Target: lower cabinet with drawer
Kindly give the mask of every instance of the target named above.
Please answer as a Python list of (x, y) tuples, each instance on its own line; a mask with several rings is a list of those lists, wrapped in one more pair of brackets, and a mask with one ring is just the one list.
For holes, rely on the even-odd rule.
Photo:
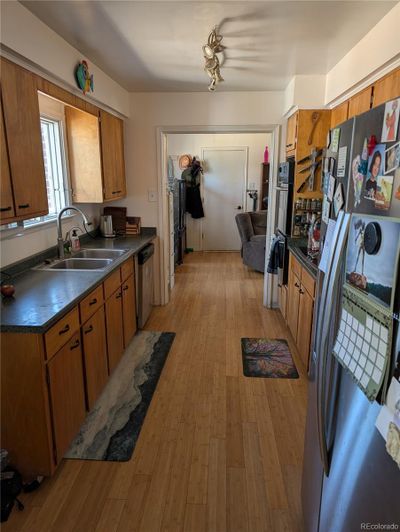
[(311, 336), (312, 330), (315, 282), (313, 278), (294, 256), (290, 253), (286, 314), (287, 324), (295, 341), (296, 345), (305, 368), (308, 369), (311, 344)]
[(1, 333), (1, 447), (9, 450), (11, 463), (19, 469), (25, 479), (32, 479), (39, 475), (48, 476), (52, 475), (82, 425), (88, 410), (92, 408), (106, 384), (110, 374), (116, 366), (136, 331), (136, 316), (135, 285), (133, 258), (130, 258), (110, 274), (108, 278), (85, 297), (71, 310), (43, 334), (8, 332)]

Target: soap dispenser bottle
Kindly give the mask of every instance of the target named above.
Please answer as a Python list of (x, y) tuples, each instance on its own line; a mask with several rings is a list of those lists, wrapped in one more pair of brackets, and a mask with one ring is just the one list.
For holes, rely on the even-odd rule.
[(73, 229), (71, 232), (71, 246), (72, 252), (76, 252), (80, 250), (80, 242), (78, 234), (76, 229)]

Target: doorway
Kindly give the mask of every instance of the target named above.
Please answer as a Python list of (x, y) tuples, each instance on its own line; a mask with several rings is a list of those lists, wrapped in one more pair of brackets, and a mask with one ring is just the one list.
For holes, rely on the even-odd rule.
[(202, 225), (202, 251), (240, 251), (241, 244), (234, 216), (245, 208), (247, 181), (248, 159), (249, 147), (222, 147), (220, 148), (202, 148), (203, 180), (203, 194), (205, 214)]
[[(254, 165), (254, 159), (250, 149), (248, 159), (247, 185), (249, 189), (261, 187), (260, 165), (265, 145), (268, 144), (270, 157), (270, 186), (275, 186), (276, 175), (279, 147), (280, 125), (266, 125), (261, 126), (165, 126), (157, 128), (158, 150), (158, 191), (160, 199), (160, 206), (158, 220), (160, 244), (161, 304), (166, 304), (170, 299), (170, 293), (173, 285), (172, 258), (171, 195), (169, 173), (172, 158), (173, 175), (177, 179), (183, 171), (179, 167), (179, 155), (188, 154), (196, 155), (201, 160), (202, 147), (230, 147), (236, 145), (229, 137), (236, 136), (237, 145), (246, 146), (247, 142), (243, 140), (243, 136), (261, 134), (263, 140)], [(202, 250), (202, 220), (194, 219), (190, 216), (186, 216), (186, 225), (187, 247), (191, 247), (195, 250)], [(275, 214), (275, 199), (272, 193), (268, 198), (267, 230), (266, 241), (269, 250), (269, 243), (272, 239)], [(269, 276), (264, 276), (264, 305), (270, 307), (273, 293), (270, 287), (271, 281)], [(196, 136), (204, 136), (208, 139), (196, 147), (192, 144)], [(252, 210), (253, 200), (245, 194), (245, 210)], [(217, 145), (216, 141), (218, 137), (225, 140), (223, 145)], [(179, 146), (175, 143), (179, 140)]]

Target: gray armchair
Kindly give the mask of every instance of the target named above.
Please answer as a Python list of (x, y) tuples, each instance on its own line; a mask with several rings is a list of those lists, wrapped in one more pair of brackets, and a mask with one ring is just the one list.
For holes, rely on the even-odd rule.
[(262, 211), (241, 213), (236, 215), (235, 219), (238, 227), (239, 233), (242, 243), (242, 247), (241, 254), (243, 259), (243, 263), (257, 271), (264, 273), (265, 265), (266, 228), (267, 224), (267, 210)]

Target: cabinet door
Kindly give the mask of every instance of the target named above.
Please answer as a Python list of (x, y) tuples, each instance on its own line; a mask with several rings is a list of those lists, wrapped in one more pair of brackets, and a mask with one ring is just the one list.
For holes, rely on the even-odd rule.
[(288, 326), (290, 330), (295, 341), (297, 340), (298, 321), (299, 305), (299, 293), (300, 283), (296, 275), (291, 271), (289, 272), (288, 291), (287, 314), (287, 320)]
[(298, 321), (297, 340), (296, 342), (301, 359), (306, 369), (308, 369), (309, 358), (313, 315), (313, 299), (302, 285), (299, 294), (299, 314)]
[(2, 103), (0, 98), (0, 144), (0, 161), (1, 167), (0, 190), (0, 219), (1, 223), (7, 223), (7, 219), (12, 219), (15, 214), (13, 195), (12, 191), (11, 178), (7, 148), (4, 124)]
[(101, 392), (106, 384), (108, 379), (108, 371), (107, 350), (105, 326), (105, 316), (103, 305), (82, 327), (82, 335), (84, 354), (85, 370), (86, 390), (87, 402), (89, 410), (92, 408)]
[(122, 287), (123, 315), (124, 343), (125, 348), (126, 348), (136, 331), (136, 306), (135, 289), (134, 276), (132, 275), (123, 283)]
[(281, 313), (285, 321), (286, 321), (287, 315), (287, 285), (284, 285), (280, 287), (280, 294), (279, 305)]
[(113, 200), (122, 197), (126, 195), (124, 152), (123, 131), (123, 121), (116, 117), (102, 110), (100, 112), (101, 140), (104, 192), (104, 200)]
[(66, 106), (65, 109), (67, 140), (68, 142), (68, 154), (72, 191), (72, 198), (75, 203), (103, 203), (103, 187), (101, 161), (99, 124), (98, 117), (80, 110)]
[(286, 145), (286, 152), (290, 151), (295, 150), (296, 146), (297, 127), (297, 123), (298, 113), (295, 113), (289, 117), (287, 122)]
[(350, 98), (349, 102), (348, 119), (358, 115), (370, 110), (371, 105), (372, 93), (372, 86), (365, 89), (359, 93)]
[(106, 312), (107, 349), (108, 351), (108, 361), (109, 373), (111, 373), (118, 363), (122, 355), (124, 347), (123, 324), (122, 301), (122, 291), (119, 287), (106, 302), (105, 306)]
[(57, 463), (61, 460), (84, 420), (86, 412), (85, 403), (82, 357), (80, 334), (76, 333), (66, 345), (65, 344), (47, 364), (49, 380), (51, 409), (53, 421), (54, 434), (57, 454)]
[(38, 98), (36, 83), (33, 74), (6, 60), (2, 59), (1, 64), (2, 70), (1, 79), (4, 117), (15, 204), (15, 213), (18, 218), (25, 219), (49, 213), (43, 157)]
[(400, 96), (400, 67), (383, 78), (374, 83), (373, 108), (385, 102)]
[(331, 110), (331, 128), (333, 128), (347, 120), (348, 114), (349, 101), (347, 99), (346, 101)]

